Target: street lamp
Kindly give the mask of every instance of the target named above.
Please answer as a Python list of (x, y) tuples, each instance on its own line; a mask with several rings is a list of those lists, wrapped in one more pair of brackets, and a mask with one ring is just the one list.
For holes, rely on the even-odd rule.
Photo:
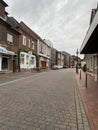
[(76, 53), (77, 57), (77, 61), (76, 68), (76, 72), (78, 75), (78, 53), (79, 55), (78, 48)]

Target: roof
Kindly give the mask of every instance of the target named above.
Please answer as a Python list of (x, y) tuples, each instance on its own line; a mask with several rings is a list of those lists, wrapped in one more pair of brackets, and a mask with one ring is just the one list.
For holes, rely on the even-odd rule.
[(30, 28), (22, 21), (20, 23), (20, 27), (24, 30), (29, 34), (31, 33), (32, 35), (32, 32), (34, 36), (41, 40), (42, 40), (42, 38)]
[(83, 42), (80, 49), (80, 53), (83, 54), (95, 53), (98, 52), (98, 45), (97, 44), (98, 40), (97, 36), (98, 38), (98, 9), (93, 20), (87, 32)]
[(64, 51), (61, 52), (66, 55), (70, 55), (68, 52)]
[(1, 2), (5, 7), (9, 6), (2, 0), (0, 0), (0, 4)]
[(14, 20), (16, 19), (12, 17), (7, 17), (7, 22), (11, 27), (13, 30), (20, 34), (18, 31), (18, 27), (19, 25), (18, 21)]

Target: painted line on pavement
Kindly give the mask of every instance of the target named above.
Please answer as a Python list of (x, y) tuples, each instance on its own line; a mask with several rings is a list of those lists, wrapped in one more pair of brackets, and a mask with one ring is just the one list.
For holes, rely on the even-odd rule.
[(41, 75), (46, 74), (44, 73), (46, 72), (35, 75), (30, 76), (23, 78), (12, 80), (14, 81), (9, 81), (5, 83), (1, 83), (0, 86), (2, 86), (12, 83), (23, 80), (33, 77), (39, 77)]

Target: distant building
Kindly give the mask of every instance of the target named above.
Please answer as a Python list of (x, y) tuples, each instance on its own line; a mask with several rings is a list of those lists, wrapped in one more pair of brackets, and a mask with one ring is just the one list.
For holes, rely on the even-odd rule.
[(37, 53), (39, 57), (39, 67), (42, 69), (49, 69), (50, 67), (51, 51), (51, 48), (45, 41), (40, 38), (38, 41), (38, 46)]
[(62, 52), (58, 51), (56, 51), (56, 65), (64, 66), (64, 54)]
[(57, 64), (56, 59), (56, 54), (57, 50), (55, 48), (51, 48), (51, 68), (55, 65)]
[(64, 51), (62, 51), (62, 53), (64, 56), (64, 65), (67, 65), (65, 66), (70, 67), (70, 54), (68, 52)]

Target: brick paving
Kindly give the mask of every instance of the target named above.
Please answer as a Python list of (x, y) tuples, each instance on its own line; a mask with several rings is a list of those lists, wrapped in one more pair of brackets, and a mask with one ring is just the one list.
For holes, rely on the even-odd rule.
[(85, 109), (89, 120), (90, 124), (92, 130), (98, 130), (98, 86), (97, 82), (95, 82), (93, 77), (89, 75), (87, 77), (88, 81), (87, 84), (88, 84), (86, 89), (85, 84), (85, 73), (82, 72), (82, 78), (80, 81), (79, 75), (76, 75), (76, 77), (79, 88), (83, 101), (84, 105), (85, 105)]
[(23, 78), (37, 74), (39, 73), (35, 72), (27, 71), (28, 72), (24, 71), (26, 72), (20, 72), (12, 73), (0, 74), (0, 84), (7, 82), (8, 82), (19, 79)]
[(66, 69), (64, 70), (50, 71), (47, 73), (40, 74), (36, 75), (33, 75), (24, 80), (24, 79), (7, 84), (2, 86), (1, 84), (0, 88), (0, 130), (90, 130), (88, 119), (86, 115), (82, 101), (77, 85), (74, 75), (74, 70), (72, 69)]

